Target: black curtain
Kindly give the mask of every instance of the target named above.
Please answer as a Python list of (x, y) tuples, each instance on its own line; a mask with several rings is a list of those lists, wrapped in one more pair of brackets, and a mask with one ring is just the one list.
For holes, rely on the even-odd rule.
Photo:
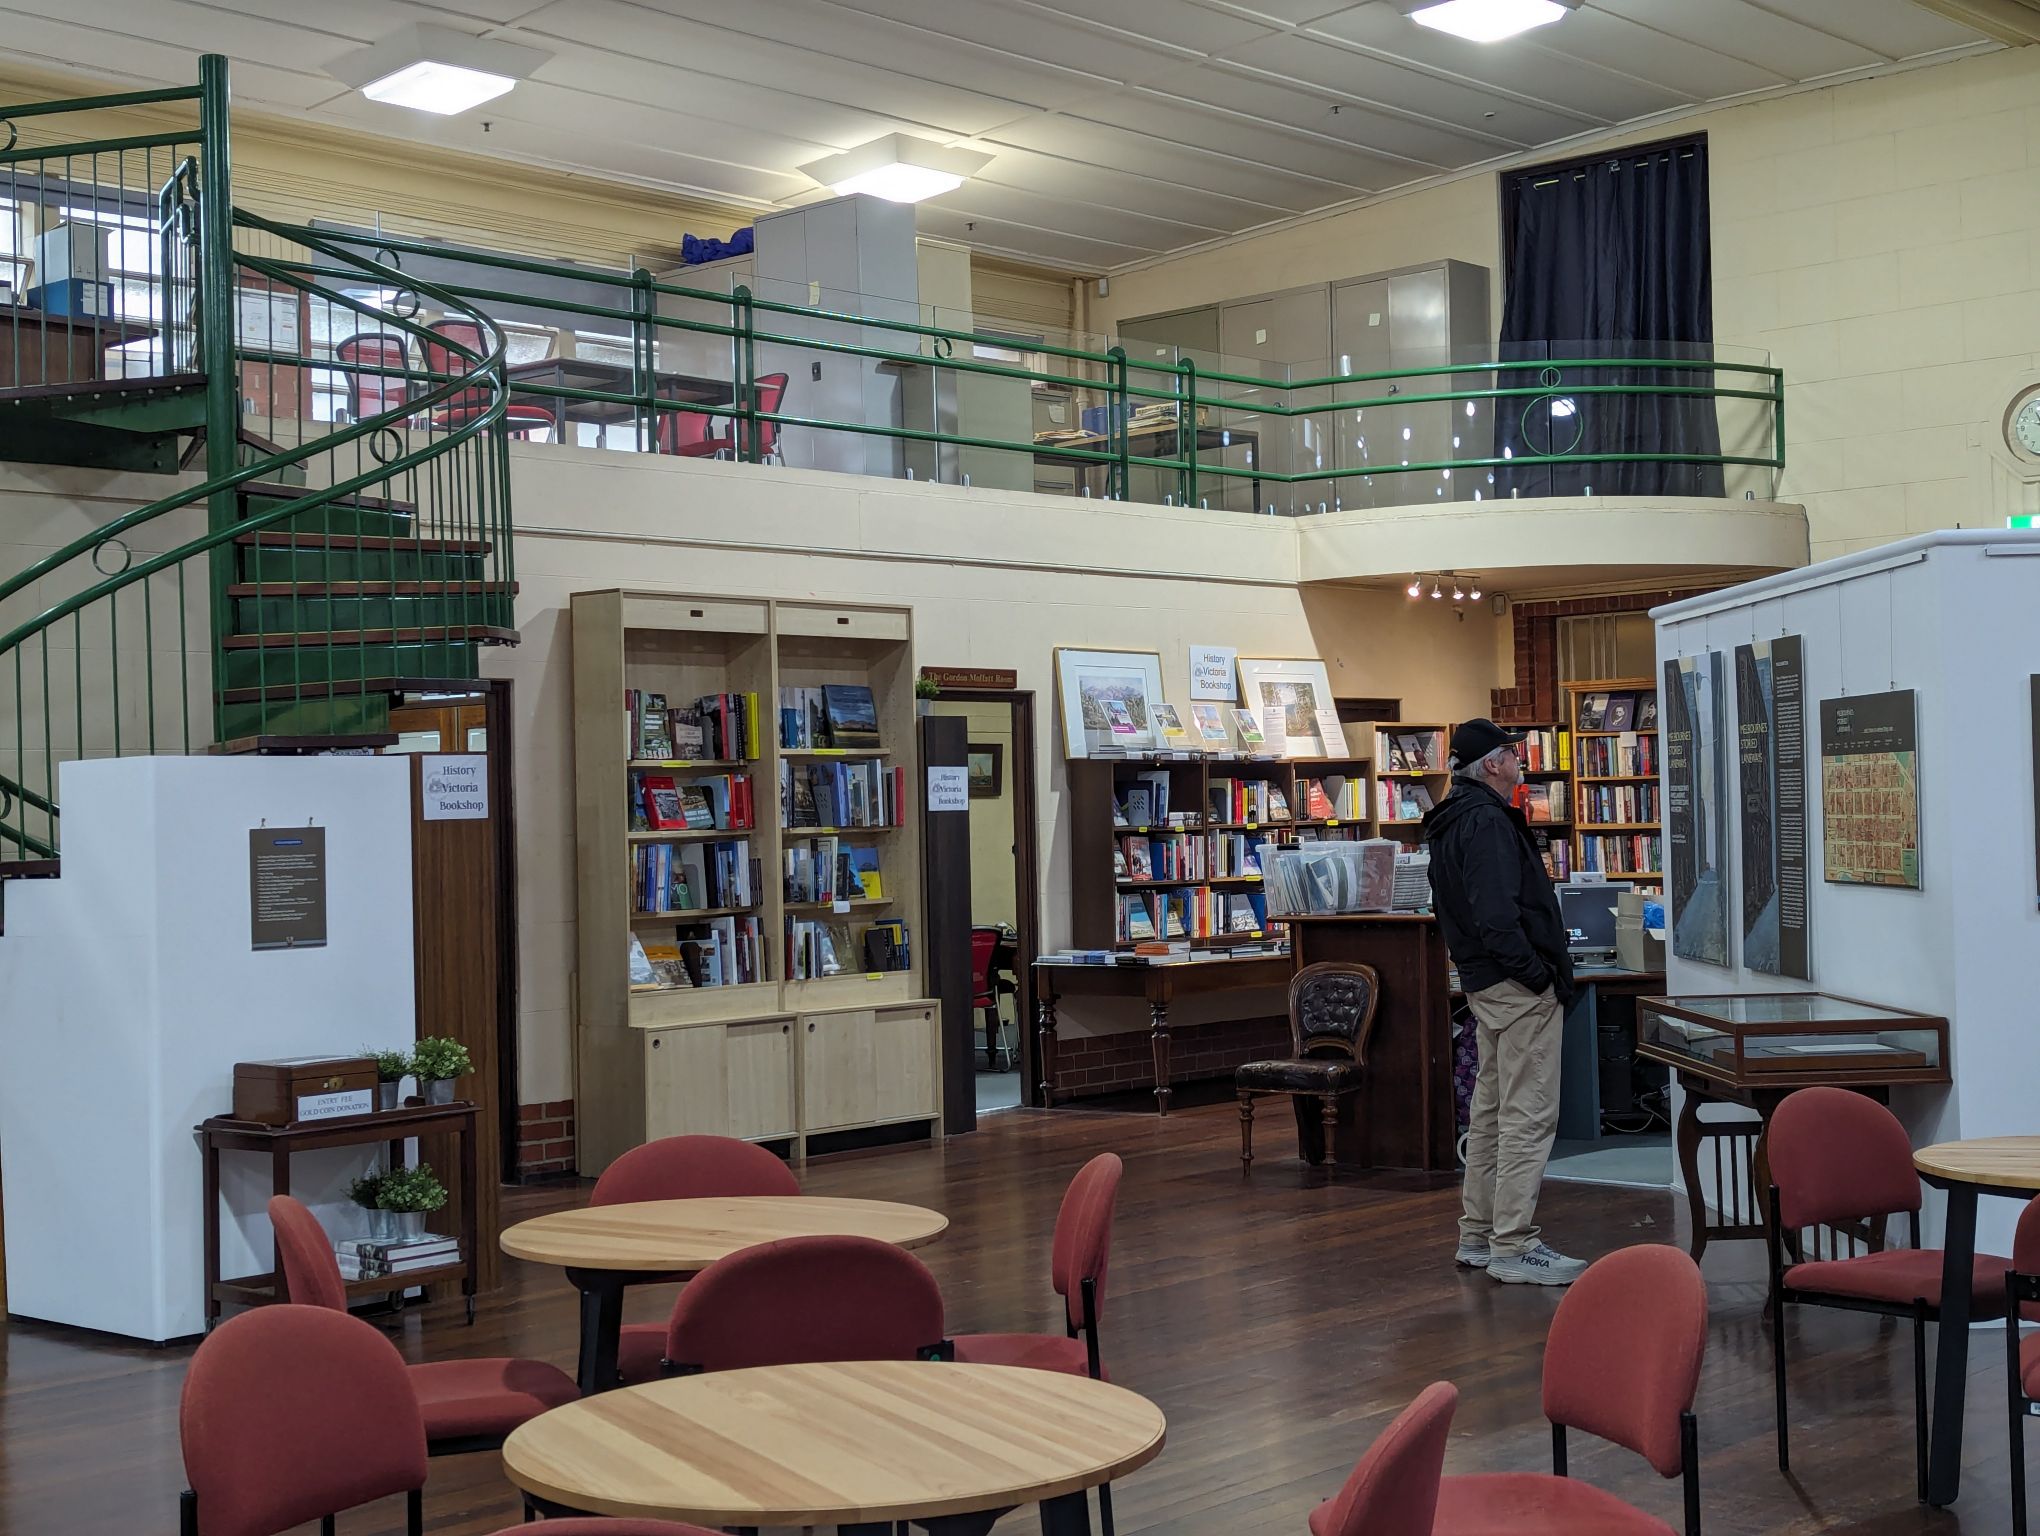
[[(1496, 456), (1622, 454), (1719, 454), (1720, 435), (1712, 398), (1660, 393), (1605, 395), (1569, 393), (1580, 385), (1626, 384), (1653, 387), (1712, 387), (1713, 370), (1622, 367), (1624, 358), (1712, 361), (1711, 270), (1706, 144), (1704, 138), (1632, 149), (1601, 158), (1509, 173), (1502, 178), (1506, 279), (1500, 358), (1504, 362), (1579, 359), (1615, 360), (1612, 366), (1513, 369), (1496, 376), (1503, 387), (1536, 387), (1540, 394), (1496, 402)], [(1502, 466), (1495, 481), (1502, 495), (1657, 494), (1721, 496), (1722, 469), (1716, 464), (1675, 461)]]

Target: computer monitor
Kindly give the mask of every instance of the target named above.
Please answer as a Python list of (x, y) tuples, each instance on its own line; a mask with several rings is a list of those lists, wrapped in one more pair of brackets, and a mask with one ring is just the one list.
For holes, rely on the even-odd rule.
[(1610, 953), (1616, 949), (1616, 909), (1618, 897), (1623, 887), (1611, 884), (1567, 884), (1557, 888), (1562, 918), (1569, 931), (1569, 951), (1575, 955)]

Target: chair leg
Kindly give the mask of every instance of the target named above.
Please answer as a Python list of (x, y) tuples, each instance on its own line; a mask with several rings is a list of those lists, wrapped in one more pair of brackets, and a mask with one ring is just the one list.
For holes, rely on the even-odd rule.
[(422, 1487), (410, 1490), (407, 1496), (407, 1514), (406, 1527), (408, 1536), (424, 1536), (423, 1499)]
[(1102, 1536), (1114, 1536), (1114, 1520), (1110, 1487), (1110, 1483), (1098, 1485), (1098, 1495), (1101, 1531)]
[(1777, 1460), (1780, 1473), (1790, 1472), (1789, 1459), (1785, 1327), (1782, 1298), (1774, 1289), (1770, 1323), (1773, 1341)]
[(2007, 1371), (2009, 1406), (2009, 1463), (2011, 1492), (2012, 1536), (2027, 1536), (2026, 1490), (2025, 1485), (2024, 1429), (2027, 1401), (2022, 1387), (2019, 1324), (2020, 1305), (2015, 1297), (2006, 1317), (2008, 1350)]
[(1323, 1129), (1327, 1178), (1336, 1178), (1337, 1160), (1336, 1137), (1337, 1133), (1338, 1103), (1336, 1095), (1325, 1095), (1321, 1102), (1321, 1121)]
[(186, 1489), (180, 1493), (179, 1511), (180, 1536), (198, 1536), (197, 1496), (194, 1490)]
[(1241, 1159), (1244, 1172), (1250, 1172), (1253, 1159), (1252, 1138), (1255, 1108), (1253, 1095), (1242, 1091), (1239, 1095), (1239, 1109), (1241, 1125)]
[(1929, 1427), (1927, 1396), (1927, 1365), (1926, 1342), (1927, 1310), (1924, 1302), (1915, 1300), (1913, 1346), (1915, 1386), (1916, 1450), (1917, 1500), (1924, 1505), (1928, 1499)]

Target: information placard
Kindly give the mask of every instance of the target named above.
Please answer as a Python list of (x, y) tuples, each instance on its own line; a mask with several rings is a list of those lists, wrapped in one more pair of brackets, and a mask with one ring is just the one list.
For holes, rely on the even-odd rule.
[(257, 950), (321, 947), (327, 944), (326, 829), (310, 826), (299, 828), (259, 828), (250, 830), (251, 948)]

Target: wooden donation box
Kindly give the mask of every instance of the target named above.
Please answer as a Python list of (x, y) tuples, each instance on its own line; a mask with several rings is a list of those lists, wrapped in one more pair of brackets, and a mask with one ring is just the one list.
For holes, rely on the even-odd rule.
[(363, 1057), (306, 1056), (234, 1064), (233, 1115), (234, 1120), (279, 1127), (318, 1120), (375, 1113), (378, 1076), (375, 1060)]
[[(1295, 968), (1330, 961), (1370, 965), (1378, 974), (1380, 995), (1360, 1091), (1342, 1097), (1337, 1137), (1340, 1164), (1359, 1167), (1454, 1172), (1457, 1131), (1447, 950), (1436, 920), (1427, 914), (1374, 913), (1270, 918), (1288, 924)], [(1315, 1136), (1316, 1105), (1310, 1103), (1308, 1116), (1299, 1110), (1299, 1134)]]

